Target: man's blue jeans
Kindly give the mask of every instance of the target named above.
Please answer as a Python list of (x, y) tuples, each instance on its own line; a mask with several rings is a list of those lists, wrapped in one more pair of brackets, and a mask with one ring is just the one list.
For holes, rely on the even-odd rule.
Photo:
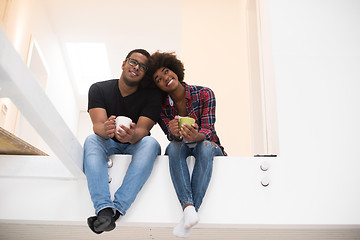
[[(156, 158), (161, 152), (159, 143), (152, 137), (146, 136), (135, 144), (125, 144), (117, 142), (111, 139), (106, 140), (95, 134), (88, 136), (84, 144), (84, 169), (87, 179), (89, 190), (96, 214), (101, 210), (108, 207), (118, 210), (121, 214), (125, 215), (127, 210), (134, 201), (137, 195), (147, 180), (151, 173)], [(109, 188), (107, 160), (107, 157), (114, 154), (127, 154), (132, 155), (132, 159), (121, 185), (114, 195), (114, 201), (112, 201)]]
[[(206, 140), (196, 144), (195, 148), (189, 148), (186, 143), (173, 141), (167, 147), (165, 154), (168, 155), (169, 159), (170, 172), (173, 184), (178, 198), (182, 207), (188, 204), (193, 204), (197, 212), (200, 207), (211, 178), (213, 165), (213, 156), (223, 156), (223, 153), (218, 145), (212, 142)], [(186, 158), (191, 155), (195, 157), (195, 163), (191, 178), (190, 176)]]

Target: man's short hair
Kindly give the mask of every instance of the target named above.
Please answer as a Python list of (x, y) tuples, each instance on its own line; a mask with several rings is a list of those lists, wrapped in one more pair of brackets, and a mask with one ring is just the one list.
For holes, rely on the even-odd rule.
[(130, 57), (133, 53), (139, 53), (145, 56), (146, 56), (149, 60), (150, 56), (149, 52), (143, 49), (135, 49), (131, 51), (130, 51), (126, 57), (126, 58), (125, 60)]

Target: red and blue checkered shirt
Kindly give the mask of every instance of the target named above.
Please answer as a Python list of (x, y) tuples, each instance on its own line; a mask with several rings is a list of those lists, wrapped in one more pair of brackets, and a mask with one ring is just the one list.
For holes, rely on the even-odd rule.
[[(203, 133), (206, 137), (206, 141), (207, 140), (214, 142), (219, 146), (226, 156), (223, 146), (221, 146), (219, 138), (216, 133), (214, 124), (216, 119), (215, 116), (215, 111), (216, 103), (215, 96), (213, 92), (210, 88), (199, 86), (189, 85), (184, 82), (180, 83), (185, 87), (186, 111), (187, 109), (188, 116), (194, 118), (199, 127), (199, 133)], [(168, 140), (172, 141), (173, 139), (168, 127), (169, 122), (176, 116), (178, 115), (178, 112), (173, 104), (172, 99), (168, 96), (163, 101), (159, 124), (162, 129), (167, 136)]]

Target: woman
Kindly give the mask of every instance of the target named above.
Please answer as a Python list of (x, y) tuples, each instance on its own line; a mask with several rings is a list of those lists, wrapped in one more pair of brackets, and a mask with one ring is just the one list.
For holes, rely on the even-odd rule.
[[(222, 156), (226, 155), (217, 135), (214, 127), (215, 119), (215, 96), (211, 89), (204, 87), (186, 84), (183, 80), (184, 78), (184, 66), (174, 53), (165, 53), (157, 52), (151, 55), (151, 64), (149, 73), (157, 87), (164, 92), (163, 98), (160, 125), (167, 137), (171, 142), (167, 147), (165, 153), (169, 158), (170, 173), (177, 196), (183, 209), (183, 217), (180, 222), (174, 229), (174, 235), (181, 237), (186, 237), (190, 236), (192, 227), (198, 223), (199, 219), (197, 212), (201, 204), (211, 178), (214, 156)], [(195, 119), (195, 123), (190, 126), (186, 124), (179, 126), (179, 117), (188, 116)], [(187, 165), (186, 158), (191, 155), (195, 157), (195, 163), (191, 178)]]

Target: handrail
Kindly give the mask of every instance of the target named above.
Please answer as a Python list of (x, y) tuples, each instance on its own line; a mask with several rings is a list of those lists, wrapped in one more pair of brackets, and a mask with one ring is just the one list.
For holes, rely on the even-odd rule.
[(54, 153), (63, 163), (75, 178), (85, 178), (83, 170), (82, 146), (72, 132), (38, 83), (29, 69), (16, 51), (1, 27), (0, 30), (0, 97), (6, 97), (10, 98), (20, 111), (51, 149)]

